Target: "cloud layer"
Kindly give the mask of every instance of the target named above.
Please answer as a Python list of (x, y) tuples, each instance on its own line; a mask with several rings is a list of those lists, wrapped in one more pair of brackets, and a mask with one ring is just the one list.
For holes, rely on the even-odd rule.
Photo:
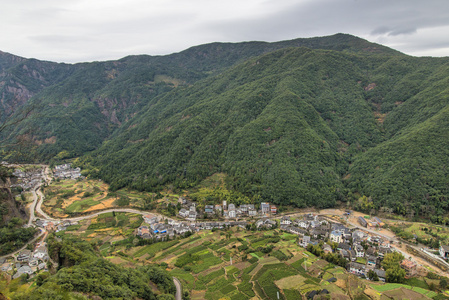
[(167, 54), (180, 51), (195, 45), (217, 41), (226, 42), (236, 42), (254, 40), (275, 41), (305, 37), (329, 35), (341, 32), (351, 34), (386, 45), (408, 54), (419, 56), (449, 56), (449, 1), (443, 0), (387, 0), (247, 0), (243, 1), (231, 0), (225, 1), (207, 0), (98, 0), (94, 1), (80, 0), (63, 1), (57, 0), (21, 0), (2, 3), (0, 13), (0, 25), (3, 30), (0, 36), (0, 50), (22, 56), (61, 62), (74, 62), (116, 59), (132, 54)]

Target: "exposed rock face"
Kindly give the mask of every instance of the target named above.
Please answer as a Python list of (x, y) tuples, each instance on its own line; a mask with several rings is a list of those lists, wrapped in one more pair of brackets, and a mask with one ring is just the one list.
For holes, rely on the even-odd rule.
[(50, 62), (40, 61), (33, 59), (28, 59), (24, 58), (0, 51), (0, 112), (1, 110), (0, 120), (3, 120), (16, 111), (22, 106), (26, 104), (31, 98), (45, 88), (56, 83), (69, 74), (68, 70), (75, 68), (71, 65), (61, 64)]
[(0, 180), (0, 205), (2, 209), (2, 215), (0, 215), (0, 225), (7, 224), (12, 218), (17, 217), (24, 219), (26, 218), (26, 211), (24, 206), (20, 203), (16, 201), (12, 195), (9, 187), (11, 184), (11, 179), (7, 177), (6, 181)]

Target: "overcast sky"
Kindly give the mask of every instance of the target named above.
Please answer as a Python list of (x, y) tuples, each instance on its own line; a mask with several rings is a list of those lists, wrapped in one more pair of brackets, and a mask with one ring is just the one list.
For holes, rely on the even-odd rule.
[(143, 54), (158, 55), (178, 52), (195, 45), (213, 42), (276, 41), (305, 37), (331, 35), (339, 32), (352, 34), (385, 45), (414, 56), (449, 56), (449, 0), (12, 0), (0, 0), (0, 50), (24, 57), (61, 62), (79, 62), (116, 59), (132, 54)]

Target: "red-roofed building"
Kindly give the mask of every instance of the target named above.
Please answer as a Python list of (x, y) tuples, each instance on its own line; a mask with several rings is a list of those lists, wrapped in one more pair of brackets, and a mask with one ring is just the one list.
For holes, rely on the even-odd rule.
[(401, 263), (401, 267), (405, 270), (406, 274), (406, 276), (404, 277), (409, 278), (414, 277), (417, 273), (417, 264), (414, 262), (407, 259), (404, 259)]

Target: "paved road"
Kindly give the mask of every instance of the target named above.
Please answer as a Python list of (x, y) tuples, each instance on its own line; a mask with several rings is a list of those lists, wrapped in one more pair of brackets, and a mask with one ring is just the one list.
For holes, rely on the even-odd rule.
[(177, 278), (173, 277), (173, 281), (175, 285), (176, 289), (175, 299), (178, 300), (182, 300), (182, 287), (180, 282)]
[(33, 226), (33, 223), (32, 223), (35, 219), (35, 213), (36, 205), (38, 201), (38, 197), (35, 190), (33, 188), (32, 192), (33, 198), (33, 202), (30, 207), (29, 215), (29, 219), (27, 225), (27, 227), (29, 227)]

